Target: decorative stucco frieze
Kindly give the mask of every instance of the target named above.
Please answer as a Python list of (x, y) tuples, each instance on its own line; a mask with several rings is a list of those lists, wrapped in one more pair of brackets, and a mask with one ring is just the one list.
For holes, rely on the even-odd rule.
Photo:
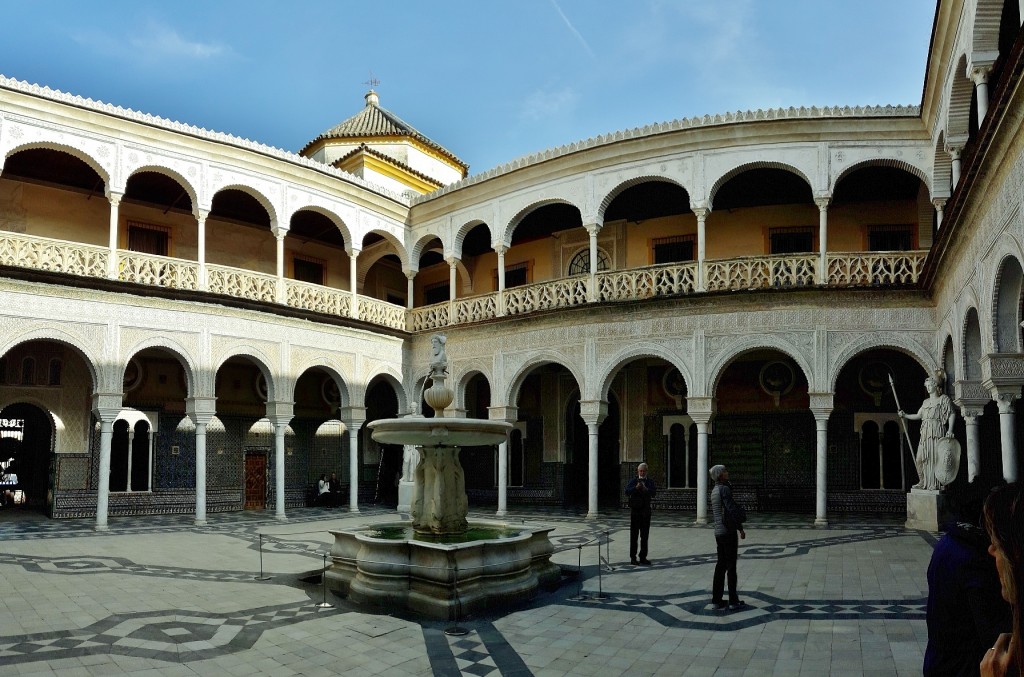
[(100, 167), (108, 180), (118, 178), (115, 172), (116, 144), (112, 139), (87, 132), (83, 130), (14, 114), (6, 113), (3, 133), (0, 137), (0, 156), (5, 156), (19, 148), (32, 145), (51, 146), (75, 151), (93, 164)]

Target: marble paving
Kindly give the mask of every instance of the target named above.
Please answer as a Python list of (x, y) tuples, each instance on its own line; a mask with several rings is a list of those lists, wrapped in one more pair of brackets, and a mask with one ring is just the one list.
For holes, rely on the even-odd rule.
[[(827, 528), (814, 528), (808, 515), (755, 514), (740, 549), (739, 586), (746, 608), (718, 612), (709, 606), (715, 556), (713, 532), (680, 513), (655, 513), (651, 537), (650, 567), (628, 565), (628, 513), (612, 511), (593, 521), (566, 511), (515, 510), (508, 522), (530, 521), (554, 526), (555, 561), (564, 568), (563, 584), (523, 606), (439, 622), (388, 609), (358, 606), (323, 590), (320, 576), (331, 541), (327, 530), (396, 519), (393, 512), (370, 507), (355, 515), (341, 509), (295, 509), (284, 523), (261, 511), (211, 515), (209, 525), (195, 528), (188, 516), (113, 519), (108, 532), (95, 532), (89, 520), (53, 521), (16, 510), (0, 514), (0, 675), (425, 675), (920, 675), (925, 642), (925, 572), (936, 534), (904, 529), (901, 519), (883, 516), (835, 518)], [(493, 518), (474, 511), (471, 518)]]

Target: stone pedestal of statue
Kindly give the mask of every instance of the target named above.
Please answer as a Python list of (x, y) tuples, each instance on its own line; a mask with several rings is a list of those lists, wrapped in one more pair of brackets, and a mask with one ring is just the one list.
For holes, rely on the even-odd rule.
[(398, 488), (398, 501), (397, 512), (404, 513), (411, 513), (415, 485), (415, 481), (400, 481)]
[(917, 529), (935, 532), (939, 530), (940, 525), (952, 518), (949, 503), (945, 494), (939, 491), (918, 489), (914, 488), (907, 496), (907, 518), (905, 526), (910, 529)]

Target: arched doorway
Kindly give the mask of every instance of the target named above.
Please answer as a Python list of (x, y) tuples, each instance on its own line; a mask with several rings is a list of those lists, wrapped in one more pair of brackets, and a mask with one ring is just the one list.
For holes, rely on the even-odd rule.
[(36, 406), (25, 403), (17, 403), (0, 410), (0, 466), (4, 469), (2, 490), (4, 494), (4, 505), (42, 510), (47, 510), (52, 488), (53, 444), (53, 427), (51, 418), (48, 413)]

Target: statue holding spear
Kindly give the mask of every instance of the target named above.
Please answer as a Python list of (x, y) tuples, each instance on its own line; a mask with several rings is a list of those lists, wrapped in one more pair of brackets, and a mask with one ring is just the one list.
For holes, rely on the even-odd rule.
[(940, 490), (954, 481), (958, 472), (961, 452), (959, 443), (954, 438), (955, 409), (949, 397), (941, 392), (941, 387), (945, 377), (943, 370), (937, 370), (934, 376), (929, 376), (924, 383), (928, 396), (916, 414), (907, 414), (900, 407), (891, 374), (889, 379), (908, 444), (910, 440), (906, 428), (905, 420), (921, 420), (920, 438), (914, 458), (920, 480), (914, 489)]

